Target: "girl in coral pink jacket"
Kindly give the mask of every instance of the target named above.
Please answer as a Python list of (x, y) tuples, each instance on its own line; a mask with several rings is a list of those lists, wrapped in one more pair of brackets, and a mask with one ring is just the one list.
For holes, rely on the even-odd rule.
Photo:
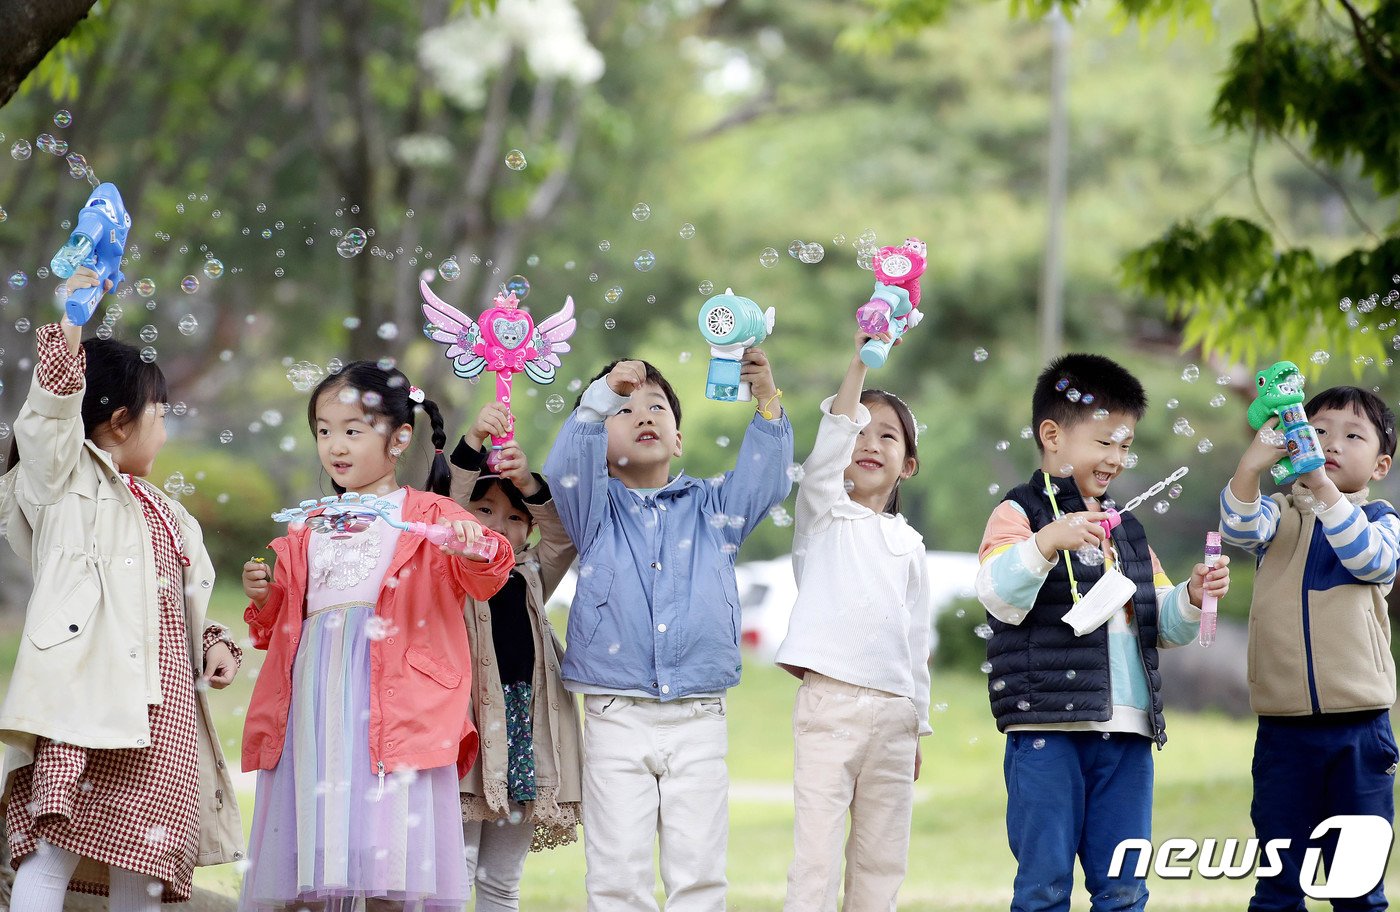
[[(452, 476), (441, 449), (446, 439), (440, 412), (401, 373), (362, 360), (325, 379), (313, 393), (308, 413), (322, 465), (337, 490), (380, 495), (394, 503), (398, 521), (448, 525), (458, 540), (442, 547), (378, 520), (357, 531), (315, 534), (306, 525), (273, 542), (275, 575), (260, 561), (246, 563), (242, 580), (251, 602), (246, 615), (255, 645), (269, 651), (248, 709), (243, 746), (243, 769), (259, 770), (250, 851), (241, 904), (244, 910), (292, 909), (305, 902), (335, 912), (362, 904), (371, 909), (458, 910), (469, 895), (457, 782), (476, 756), (477, 735), (470, 719), (471, 661), (462, 605), (467, 596), (486, 600), (502, 586), (515, 560), (509, 544), (445, 496)], [(412, 439), (414, 411), (420, 407), (430, 417), (435, 454), (426, 493), (397, 485), (395, 466)], [(469, 555), (479, 538), (496, 538), (496, 556), (487, 562)]]

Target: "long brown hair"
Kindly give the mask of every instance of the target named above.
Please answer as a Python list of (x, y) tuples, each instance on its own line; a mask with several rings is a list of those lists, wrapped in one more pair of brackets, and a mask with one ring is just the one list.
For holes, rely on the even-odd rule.
[[(915, 459), (915, 469), (913, 474), (917, 475), (919, 466), (917, 452), (917, 425), (912, 411), (904, 401), (894, 394), (880, 389), (866, 389), (861, 392), (860, 402), (868, 407), (873, 403), (883, 403), (895, 412), (903, 433), (906, 452), (905, 457)], [(900, 513), (900, 501), (899, 490), (902, 479), (898, 479), (895, 484), (885, 508), (885, 512), (895, 514)]]

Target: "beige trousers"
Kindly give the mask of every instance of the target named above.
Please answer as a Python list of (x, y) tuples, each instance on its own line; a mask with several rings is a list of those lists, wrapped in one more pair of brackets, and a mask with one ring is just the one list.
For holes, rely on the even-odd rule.
[(909, 698), (849, 684), (808, 671), (797, 693), (793, 719), (795, 747), (794, 784), (794, 860), (789, 872), (785, 912), (835, 912), (841, 863), (841, 845), (848, 817), (851, 828), (845, 846), (844, 912), (891, 912), (906, 871), (912, 813), (915, 756), (918, 744), (917, 710)]
[(582, 792), (588, 912), (655, 912), (653, 855), (659, 850), (659, 865), (665, 891), (667, 912), (724, 912), (727, 883), (725, 872), (728, 826), (727, 724), (723, 697), (684, 699), (669, 702), (610, 695), (586, 695)]

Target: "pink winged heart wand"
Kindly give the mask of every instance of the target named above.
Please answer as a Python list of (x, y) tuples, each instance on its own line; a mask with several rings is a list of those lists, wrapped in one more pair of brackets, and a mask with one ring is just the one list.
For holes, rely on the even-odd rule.
[[(496, 373), (496, 398), (510, 411), (513, 374), (523, 372), (540, 385), (552, 383), (561, 364), (558, 356), (570, 350), (569, 340), (577, 326), (572, 298), (567, 297), (563, 309), (536, 325), (528, 312), (520, 308), (517, 294), (503, 292), (496, 294), (492, 307), (483, 312), (478, 322), (436, 297), (426, 281), (420, 281), (420, 289), (425, 302), (422, 309), (429, 323), (426, 332), (429, 338), (447, 347), (445, 356), (453, 362), (454, 374), (465, 379), (475, 379), (485, 370)], [(492, 452), (488, 459), (488, 468), (495, 468), (501, 448), (514, 438), (514, 414), (503, 437), (492, 437)]]

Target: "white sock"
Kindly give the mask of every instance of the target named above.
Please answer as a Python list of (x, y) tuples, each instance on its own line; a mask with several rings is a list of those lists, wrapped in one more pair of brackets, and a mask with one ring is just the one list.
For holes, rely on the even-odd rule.
[(35, 851), (23, 860), (18, 869), (12, 892), (10, 909), (14, 912), (63, 912), (65, 898), (70, 881), (80, 861), (79, 855), (40, 840)]
[(164, 887), (161, 880), (147, 875), (115, 867), (110, 867), (110, 912), (159, 912)]

